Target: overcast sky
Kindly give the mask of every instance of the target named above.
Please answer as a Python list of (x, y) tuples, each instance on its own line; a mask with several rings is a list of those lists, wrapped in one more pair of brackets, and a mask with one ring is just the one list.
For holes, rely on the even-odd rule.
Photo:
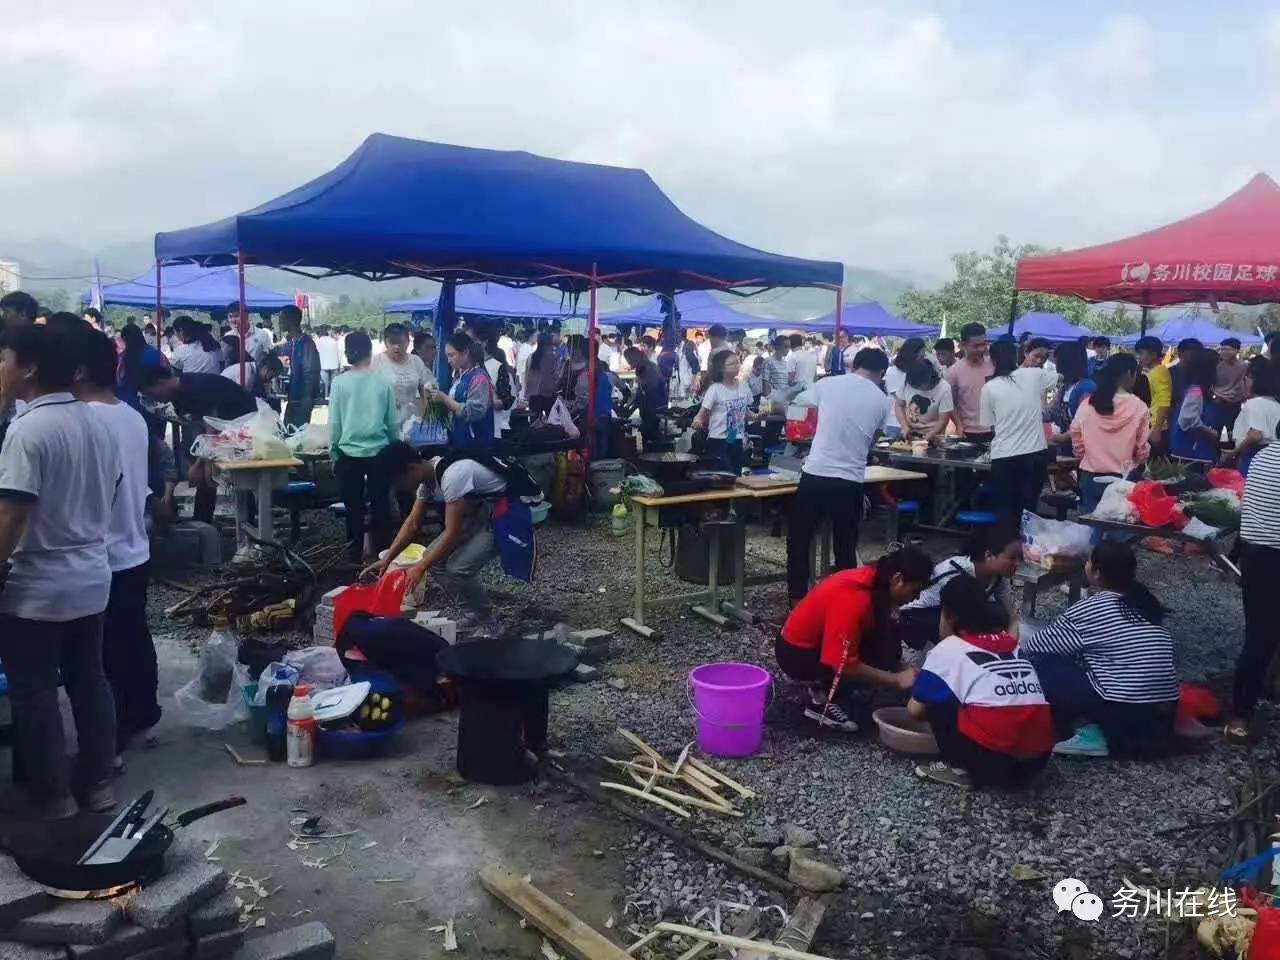
[(87, 0), (11, 1), (0, 7), (0, 238), (14, 241), (55, 236), (88, 248), (216, 219), (273, 197), (338, 163), (371, 131), (642, 167), (693, 217), (737, 239), (777, 251), (940, 275), (954, 250), (988, 245), (1000, 231), (1018, 241), (1073, 247), (1154, 226), (1217, 201), (1261, 169), (1280, 176), (1280, 16), (1259, 3), (1035, 4), (989, 0), (870, 2), (806, 0), (490, 0), (469, 4), (397, 0), (226, 0), (200, 5), (138, 0), (125, 4)]

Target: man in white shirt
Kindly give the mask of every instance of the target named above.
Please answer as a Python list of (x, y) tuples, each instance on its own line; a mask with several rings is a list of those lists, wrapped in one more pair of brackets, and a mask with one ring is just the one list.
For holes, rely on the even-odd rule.
[(863, 501), (863, 484), (869, 451), (879, 433), (892, 423), (893, 411), (891, 402), (882, 387), (889, 357), (878, 349), (864, 348), (853, 357), (849, 375), (823, 378), (812, 388), (817, 398), (818, 425), (809, 455), (804, 462), (799, 487), (792, 502), (787, 541), (787, 566), (790, 603), (795, 604), (809, 592), (812, 537), (825, 519), (831, 520), (836, 570), (856, 566), (856, 546)]
[(149, 432), (140, 413), (116, 397), (117, 354), (113, 343), (104, 335), (95, 331), (86, 337), (84, 376), (77, 384), (76, 394), (118, 448), (122, 465), (122, 478), (116, 494), (107, 539), (107, 556), (111, 574), (110, 594), (103, 619), (103, 665), (115, 702), (117, 769), (123, 768), (123, 752), (131, 739), (154, 726), (160, 719), (157, 658), (148, 622), (147, 607), (150, 549), (145, 517), (148, 497)]
[[(106, 541), (122, 471), (119, 450), (86, 407), (69, 392), (82, 359), (71, 336), (45, 327), (25, 326), (6, 331), (0, 343), (0, 394), (27, 403), (9, 426), (0, 455), (0, 564), (9, 568), (0, 598), (0, 658), (7, 676), (17, 745), (24, 759), (28, 795), (25, 813), (41, 819), (67, 819), (78, 812), (73, 786), (83, 808), (100, 813), (115, 805), (111, 783), (115, 745), (115, 720), (111, 692), (102, 666), (102, 618), (112, 585)], [(58, 697), (59, 676), (71, 702), (77, 730), (78, 754), (74, 782), (70, 776)]]
[(799, 334), (792, 334), (790, 340), (790, 353), (788, 357), (788, 361), (794, 373), (794, 383), (802, 389), (812, 385), (817, 379), (817, 372), (820, 361), (820, 352), (818, 347), (812, 344), (806, 345), (805, 338)]
[(453, 460), (438, 457), (423, 461), (406, 443), (394, 443), (382, 455), (396, 489), (403, 492), (416, 491), (415, 503), (385, 557), (369, 569), (380, 576), (395, 558), (419, 536), (428, 503), (444, 501), (444, 523), (442, 531), (428, 546), (421, 560), (409, 570), (409, 591), (429, 570), (450, 595), (459, 600), (468, 614), (462, 628), (483, 633), (493, 632), (493, 603), (479, 577), (483, 568), (499, 554), (491, 526), (493, 505), (507, 490), (505, 478), (477, 460), (463, 457)]
[(327, 398), (331, 390), (333, 379), (341, 368), (340, 351), (340, 343), (336, 338), (330, 335), (330, 329), (327, 325), (323, 325), (318, 328), (315, 341), (320, 360), (322, 396)]

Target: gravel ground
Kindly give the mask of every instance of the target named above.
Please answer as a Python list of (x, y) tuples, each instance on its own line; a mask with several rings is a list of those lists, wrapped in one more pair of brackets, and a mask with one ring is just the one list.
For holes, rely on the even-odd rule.
[[(1109, 916), (1092, 925), (1055, 913), (1049, 893), (1059, 878), (1077, 876), (1107, 902), (1125, 877), (1163, 889), (1199, 885), (1226, 862), (1225, 835), (1192, 841), (1154, 831), (1229, 812), (1239, 784), (1250, 774), (1250, 755), (1210, 738), (1196, 753), (1152, 764), (1055, 758), (1028, 793), (968, 793), (916, 781), (910, 761), (883, 748), (870, 736), (821, 733), (803, 721), (798, 691), (779, 683), (760, 755), (721, 766), (760, 794), (740, 821), (697, 816), (681, 825), (730, 849), (751, 841), (766, 842), (788, 822), (808, 828), (848, 880), (812, 948), (837, 958), (1166, 956), (1163, 924)], [(684, 685), (689, 669), (712, 660), (743, 660), (773, 668), (772, 641), (785, 610), (784, 588), (775, 584), (748, 591), (748, 605), (765, 619), (761, 625), (720, 630), (673, 604), (654, 608), (649, 617), (665, 639), (646, 641), (619, 628), (603, 672), (625, 690), (602, 681), (565, 686), (552, 697), (552, 740), (581, 768), (602, 754), (629, 755), (613, 733), (625, 724), (672, 758), (695, 734)], [(573, 628), (609, 627), (631, 611), (633, 540), (611, 537), (607, 521), (593, 520), (587, 526), (550, 523), (541, 528), (539, 581), (529, 587), (489, 573), (503, 622), (515, 630), (566, 622)], [(1198, 559), (1141, 554), (1141, 574), (1170, 609), (1183, 679), (1204, 682), (1223, 695), (1243, 632), (1238, 589)], [(626, 920), (645, 930), (658, 917), (683, 922), (720, 904), (784, 904), (778, 895), (641, 829), (633, 834), (627, 852)], [(1259, 711), (1264, 743), (1251, 756), (1264, 772), (1276, 767), (1277, 710), (1268, 703)], [(769, 572), (765, 556), (781, 561), (783, 545), (761, 526), (749, 542), (752, 573)], [(645, 562), (649, 593), (685, 590), (653, 552)], [(874, 524), (863, 536), (863, 557), (880, 554), (879, 530)], [(937, 558), (957, 550), (956, 540), (936, 539), (924, 545)], [(1010, 873), (1016, 865), (1033, 868), (1046, 879), (1018, 883)], [(1042, 597), (1041, 616), (1062, 608), (1063, 596)], [(156, 591), (152, 606), (172, 603), (179, 593)], [(1178, 944), (1172, 956), (1193, 956)], [(191, 632), (196, 644), (207, 631)]]

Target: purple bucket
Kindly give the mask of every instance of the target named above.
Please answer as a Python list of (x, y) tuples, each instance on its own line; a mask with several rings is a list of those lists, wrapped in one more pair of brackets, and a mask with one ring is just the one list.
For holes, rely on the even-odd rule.
[(689, 675), (692, 705), (697, 718), (697, 741), (700, 749), (709, 754), (725, 757), (743, 757), (756, 753), (762, 743), (766, 697), (774, 679), (768, 671), (758, 666), (745, 663), (715, 663), (696, 667)]

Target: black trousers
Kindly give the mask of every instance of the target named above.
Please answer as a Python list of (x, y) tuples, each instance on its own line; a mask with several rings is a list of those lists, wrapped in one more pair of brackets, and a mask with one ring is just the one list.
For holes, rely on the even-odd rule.
[(813, 535), (825, 519), (831, 521), (835, 564), (837, 570), (852, 568), (856, 565), (856, 548), (863, 501), (863, 484), (843, 479), (823, 477), (802, 473), (797, 491), (793, 498), (788, 523), (787, 550), (787, 571), (790, 601), (795, 604), (808, 593), (809, 587)]
[(958, 708), (953, 704), (932, 704), (926, 704), (926, 717), (937, 741), (942, 759), (951, 766), (966, 770), (975, 787), (998, 786), (1022, 786), (1042, 770), (1050, 755), (1023, 759), (993, 751), (969, 739), (958, 731)]
[(366, 498), (370, 506), (374, 550), (379, 551), (389, 546), (394, 532), (391, 503), (391, 478), (383, 456), (379, 455), (372, 457), (351, 457), (341, 454), (335, 466), (335, 474), (339, 482), (342, 499), (346, 510), (346, 527), (349, 557), (357, 562), (362, 556), (366, 514)]
[(816, 686), (829, 688), (834, 677), (834, 670), (820, 662), (820, 649), (816, 647), (807, 649), (796, 647), (786, 641), (780, 632), (775, 639), (775, 656), (780, 670), (791, 680)]
[(315, 404), (314, 398), (305, 400), (289, 400), (286, 407), (286, 411), (283, 420), (285, 427), (304, 427), (310, 422)]
[(1249, 719), (1264, 689), (1268, 669), (1280, 644), (1280, 622), (1271, 603), (1270, 593), (1280, 581), (1280, 549), (1263, 547), (1241, 542), (1241, 582), (1245, 631), (1244, 643), (1237, 662), (1233, 688), (1232, 715)]
[(113, 573), (109, 598), (103, 621), (103, 666), (115, 700), (117, 752), (122, 752), (132, 736), (155, 725), (159, 721), (162, 711), (157, 699), (158, 681), (157, 657), (147, 618), (147, 593), (149, 578), (149, 562), (136, 567)]
[(1023, 509), (1035, 513), (1047, 476), (1048, 458), (1047, 450), (1028, 454), (991, 460), (991, 483), (996, 512), (1016, 523), (1020, 523)]
[(719, 461), (722, 469), (738, 474), (746, 464), (746, 453), (744, 441), (738, 441), (731, 443), (724, 439), (712, 439), (708, 438), (706, 442), (706, 453), (708, 457)]

